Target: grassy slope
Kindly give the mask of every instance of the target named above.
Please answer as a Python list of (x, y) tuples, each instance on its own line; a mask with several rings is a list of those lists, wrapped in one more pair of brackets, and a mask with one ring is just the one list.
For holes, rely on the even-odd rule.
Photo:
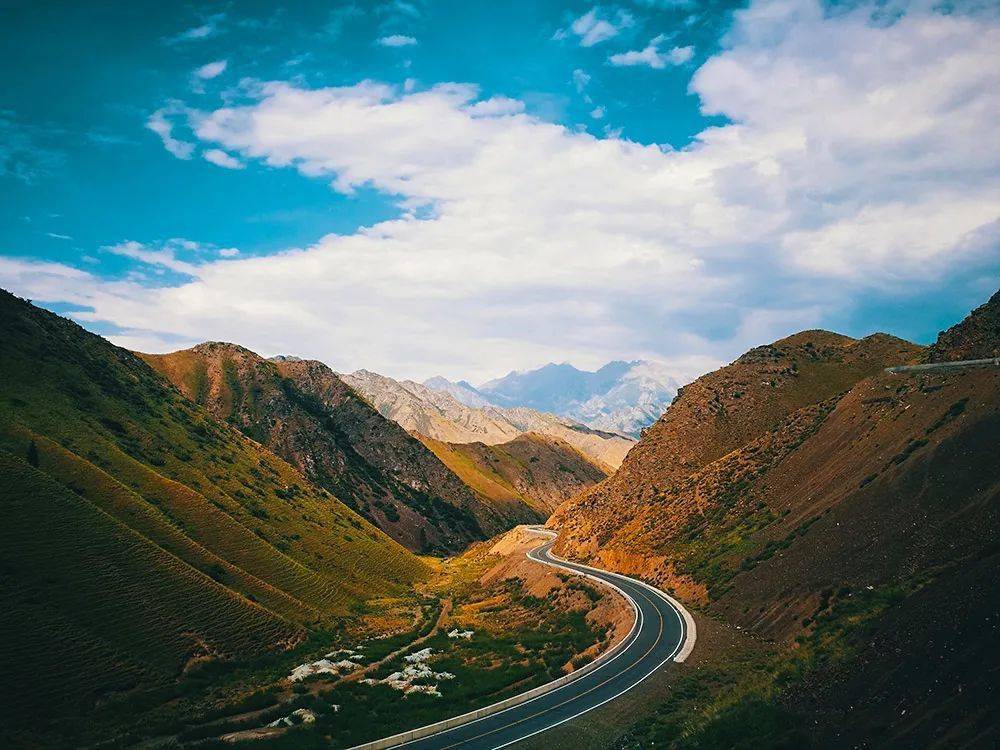
[(506, 443), (491, 446), (480, 443), (448, 443), (421, 436), (421, 441), (473, 490), (495, 503), (526, 506), (532, 512), (523, 514), (526, 521), (533, 522), (545, 519), (557, 505), (579, 491), (605, 478), (605, 472), (565, 441), (533, 433), (529, 433)]
[[(192, 658), (250, 658), (262, 651), (284, 648), (302, 638), (308, 628), (335, 624), (356, 601), (400, 590), (425, 574), (424, 564), (325, 492), (312, 486), (290, 466), (189, 403), (139, 359), (63, 319), (2, 293), (0, 297), (0, 451), (3, 461), (4, 542), (0, 554), (5, 610), (16, 614), (3, 621), (5, 685), (16, 692), (20, 719), (29, 720), (41, 710), (57, 713), (81, 707), (110, 690), (158, 685), (176, 678)], [(73, 678), (59, 659), (71, 656)]]

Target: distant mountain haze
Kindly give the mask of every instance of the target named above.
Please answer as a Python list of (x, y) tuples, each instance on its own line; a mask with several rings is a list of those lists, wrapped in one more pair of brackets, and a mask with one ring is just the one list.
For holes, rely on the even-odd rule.
[(452, 382), (440, 376), (423, 382), (426, 387), (448, 393), (463, 404), (477, 408), (490, 404), (500, 407), (524, 407), (569, 418), (593, 428), (638, 437), (643, 428), (653, 423), (669, 405), (681, 384), (666, 365), (656, 362), (638, 360), (629, 362), (613, 361), (592, 372), (579, 369), (568, 363), (546, 365), (537, 369), (521, 372), (514, 371), (473, 388), (467, 381)]

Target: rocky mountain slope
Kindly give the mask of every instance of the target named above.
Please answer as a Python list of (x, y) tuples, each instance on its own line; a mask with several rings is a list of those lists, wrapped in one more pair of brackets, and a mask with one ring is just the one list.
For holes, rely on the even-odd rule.
[(340, 377), (372, 403), (384, 416), (395, 421), (407, 430), (444, 442), (453, 443), (481, 442), (490, 445), (506, 442), (528, 432), (544, 434), (567, 442), (609, 473), (617, 467), (633, 444), (632, 440), (622, 436), (588, 428), (574, 421), (526, 408), (501, 408), (493, 406), (474, 408), (467, 406), (445, 391), (433, 389), (412, 381), (399, 381), (368, 371), (363, 370)]
[(475, 388), (465, 381), (454, 383), (438, 376), (423, 383), (427, 387), (449, 393), (463, 404), (479, 408), (489, 404), (501, 407), (522, 407), (566, 417), (595, 429), (638, 437), (642, 429), (656, 420), (675, 396), (679, 385), (667, 367), (660, 363), (645, 361), (613, 361), (593, 372), (580, 370), (569, 364), (549, 364), (537, 369), (524, 372), (513, 372)]
[(919, 355), (919, 347), (880, 333), (861, 340), (823, 331), (807, 331), (752, 350), (728, 366), (699, 378), (681, 390), (675, 402), (645, 434), (617, 473), (560, 510), (563, 533), (562, 545), (577, 554), (587, 554), (631, 522), (638, 522), (643, 509), (659, 507), (655, 500), (660, 493), (711, 462), (774, 429), (794, 411), (843, 393), (859, 380), (889, 365), (909, 361)]
[[(999, 624), (989, 604), (1000, 567), (995, 531), (1000, 517), (1000, 478), (994, 455), (1000, 432), (1000, 371), (994, 368), (890, 374), (882, 368), (928, 357), (943, 360), (989, 357), (999, 301), (997, 296), (963, 323), (944, 333), (929, 351), (879, 333), (859, 341), (823, 332), (806, 332), (758, 349), (689, 385), (632, 452), (618, 474), (563, 505), (550, 522), (562, 529), (559, 546), (564, 553), (644, 576), (672, 590), (688, 602), (777, 645), (783, 656), (746, 696), (748, 715), (781, 710), (819, 746), (962, 746), (979, 744), (997, 728), (986, 710), (996, 678), (985, 659)], [(714, 731), (725, 732), (723, 711)]]
[(300, 643), (312, 629), (336, 626), (352, 607), (365, 600), (410, 590), (428, 572), (424, 563), (327, 492), (311, 484), (293, 467), (185, 398), (139, 358), (72, 323), (0, 291), (0, 500), (4, 521), (0, 526), (0, 670), (3, 674), (4, 731), (17, 731), (28, 718), (46, 716), (46, 725), (35, 731), (57, 731), (63, 716), (90, 711), (95, 703), (156, 688), (162, 701), (182, 693), (184, 676), (210, 666), (262, 658)]
[(939, 362), (1000, 357), (1000, 290), (989, 301), (977, 308), (961, 323), (941, 333), (937, 342), (927, 349), (922, 360), (926, 362)]
[(237, 345), (214, 342), (166, 355), (139, 355), (168, 378), (184, 395), (288, 461), (319, 486), (324, 487), (409, 549), (420, 552), (455, 552), (465, 548), (469, 542), (491, 536), (521, 522), (538, 520), (536, 514), (525, 504), (506, 503), (497, 508), (476, 495), (423, 446), (397, 424), (383, 417), (322, 363), (283, 356), (271, 362)]
[(493, 504), (523, 503), (535, 508), (541, 519), (546, 519), (557, 506), (582, 490), (604, 479), (607, 473), (565, 441), (535, 433), (526, 433), (509, 442), (495, 445), (480, 443), (446, 443), (424, 436), (417, 437), (472, 489)]

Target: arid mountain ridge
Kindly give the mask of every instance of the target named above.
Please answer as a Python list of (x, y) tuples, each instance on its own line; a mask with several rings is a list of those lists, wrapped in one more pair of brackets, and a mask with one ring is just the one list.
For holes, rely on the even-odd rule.
[(786, 689), (771, 687), (755, 694), (808, 730), (810, 740), (820, 746), (974, 746), (997, 728), (988, 710), (994, 680), (987, 655), (997, 634), (996, 603), (999, 562), (995, 531), (1000, 520), (1000, 477), (995, 460), (1000, 431), (1000, 372), (994, 367), (889, 374), (885, 366), (994, 357), (1000, 344), (1000, 293), (925, 348), (880, 333), (858, 340), (822, 331), (807, 331), (750, 351), (732, 363), (685, 386), (665, 414), (645, 433), (616, 474), (561, 506), (548, 523), (561, 531), (557, 547), (565, 555), (653, 580), (705, 613), (782, 647), (797, 666)]
[[(552, 516), (561, 554), (653, 580), (707, 617), (735, 628), (773, 649), (780, 660), (743, 679), (728, 705), (800, 728), (815, 746), (976, 746), (995, 738), (995, 660), (990, 658), (998, 633), (1000, 488), (995, 456), (1000, 432), (1000, 373), (996, 367), (887, 373), (889, 365), (996, 357), (1000, 349), (1000, 292), (925, 348), (882, 333), (856, 339), (825, 331), (805, 331), (753, 350), (688, 385), (633, 447), (616, 473), (584, 450), (606, 450), (625, 439), (526, 409), (468, 408), (447, 393), (366, 373), (383, 405), (320, 363), (286, 357), (268, 360), (233, 344), (210, 343), (168, 355), (136, 355), (7, 293), (0, 294), (0, 498), (8, 512), (0, 540), (3, 664), (12, 677), (3, 698), (16, 716), (85, 712), (114, 693), (175, 690), (181, 676), (205, 663), (243, 663), (268, 658), (340, 623), (373, 599), (410, 592), (428, 576), (428, 563), (406, 550), (450, 552), (516, 522)], [(465, 436), (508, 430), (504, 440), (445, 441), (393, 422), (382, 410)], [(529, 429), (540, 422), (557, 435)]]
[(479, 442), (489, 445), (504, 443), (526, 433), (538, 433), (559, 439), (579, 450), (608, 474), (616, 468), (634, 443), (632, 439), (613, 433), (592, 429), (572, 420), (522, 407), (503, 408), (492, 406), (474, 408), (464, 405), (448, 392), (433, 389), (413, 381), (398, 381), (371, 371), (361, 370), (354, 373), (341, 375), (344, 381), (367, 399), (385, 416), (403, 426), (406, 430), (444, 442), (455, 443)]

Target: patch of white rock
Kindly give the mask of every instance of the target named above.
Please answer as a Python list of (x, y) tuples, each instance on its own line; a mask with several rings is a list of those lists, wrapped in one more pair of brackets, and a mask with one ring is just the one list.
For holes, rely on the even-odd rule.
[(293, 682), (297, 682), (314, 675), (321, 674), (329, 674), (338, 676), (352, 672), (362, 666), (362, 660), (366, 657), (358, 651), (350, 649), (343, 649), (327, 653), (324, 658), (313, 662), (300, 665), (293, 669), (288, 679)]
[[(441, 697), (437, 682), (455, 679), (455, 674), (448, 672), (435, 672), (427, 663), (433, 652), (433, 648), (426, 648), (404, 657), (407, 665), (403, 670), (395, 672), (380, 680), (368, 678), (360, 681), (364, 685), (384, 684), (407, 695), (418, 693)], [(435, 684), (428, 684), (432, 679)]]

